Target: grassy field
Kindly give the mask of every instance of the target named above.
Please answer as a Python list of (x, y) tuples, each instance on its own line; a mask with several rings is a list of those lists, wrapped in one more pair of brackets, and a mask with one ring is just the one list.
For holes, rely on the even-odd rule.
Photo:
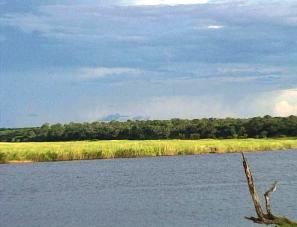
[(213, 153), (222, 153), (239, 152), (244, 151), (246, 152), (291, 149), (297, 149), (297, 139), (237, 139), (215, 140), (208, 139), (204, 140), (156, 140), (134, 141), (121, 140), (107, 141), (88, 141), (66, 142), (43, 142), (39, 143), (35, 142), (25, 143), (0, 143), (0, 163), (19, 162), (31, 162), (54, 161), (81, 160), (100, 159), (122, 158), (145, 157), (183, 155), (187, 155)]

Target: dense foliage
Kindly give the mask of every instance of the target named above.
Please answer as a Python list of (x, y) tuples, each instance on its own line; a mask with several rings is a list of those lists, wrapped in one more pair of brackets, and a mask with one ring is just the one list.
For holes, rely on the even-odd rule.
[(52, 124), (54, 125), (45, 124), (40, 127), (30, 128), (6, 129), (0, 129), (0, 141), (6, 142), (19, 141), (63, 141), (86, 140), (100, 140), (123, 139), (137, 140), (148, 139), (192, 139), (215, 138), (254, 138), (277, 137), (297, 137), (297, 116), (292, 116), (284, 118), (278, 117), (265, 116), (246, 119), (236, 119), (232, 118), (218, 119), (214, 118), (204, 119), (184, 120), (180, 119), (164, 120), (131, 121), (121, 122), (116, 121), (108, 122), (79, 123), (59, 124)]

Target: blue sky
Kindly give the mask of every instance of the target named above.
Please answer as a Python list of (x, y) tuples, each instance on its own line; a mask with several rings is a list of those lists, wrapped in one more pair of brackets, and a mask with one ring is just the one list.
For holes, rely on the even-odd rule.
[(212, 0), (45, 0), (0, 0), (0, 127), (18, 127), (39, 125), (45, 122), (54, 123), (93, 121), (121, 115), (130, 118), (159, 119), (217, 117), (246, 117), (262, 115), (286, 116), (297, 113), (297, 1), (255, 0), (218, 1)]

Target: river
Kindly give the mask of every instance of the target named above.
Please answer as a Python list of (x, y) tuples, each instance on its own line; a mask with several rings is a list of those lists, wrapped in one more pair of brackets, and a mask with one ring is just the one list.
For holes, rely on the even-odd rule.
[[(241, 158), (240, 154), (213, 154), (209, 155), (125, 159), (62, 162), (0, 165), (0, 227), (7, 227), (106, 227), (149, 227), (216, 226), (230, 226), (234, 227), (257, 226), (244, 219), (244, 216), (250, 216), (255, 214), (243, 171)], [(297, 219), (297, 151), (282, 151), (280, 152), (250, 153), (246, 155), (252, 169), (258, 190), (261, 196), (274, 180), (278, 180), (278, 188), (272, 197), (272, 208), (275, 214), (286, 215), (293, 219)]]

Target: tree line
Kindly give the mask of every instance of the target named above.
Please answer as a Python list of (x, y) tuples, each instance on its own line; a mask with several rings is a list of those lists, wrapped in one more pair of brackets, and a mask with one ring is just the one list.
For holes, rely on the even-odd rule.
[(297, 116), (279, 117), (264, 116), (244, 119), (230, 118), (221, 119), (213, 118), (209, 118), (188, 120), (182, 119), (160, 120), (142, 120), (119, 122), (120, 121), (102, 122), (98, 121), (90, 123), (49, 124), (45, 122), (41, 127), (23, 128), (4, 128), (0, 129), (0, 141), (5, 142), (40, 141), (64, 141), (87, 140), (121, 140), (125, 139), (132, 140), (163, 139), (195, 139), (216, 138), (220, 139), (231, 138), (250, 138), (297, 137)]

